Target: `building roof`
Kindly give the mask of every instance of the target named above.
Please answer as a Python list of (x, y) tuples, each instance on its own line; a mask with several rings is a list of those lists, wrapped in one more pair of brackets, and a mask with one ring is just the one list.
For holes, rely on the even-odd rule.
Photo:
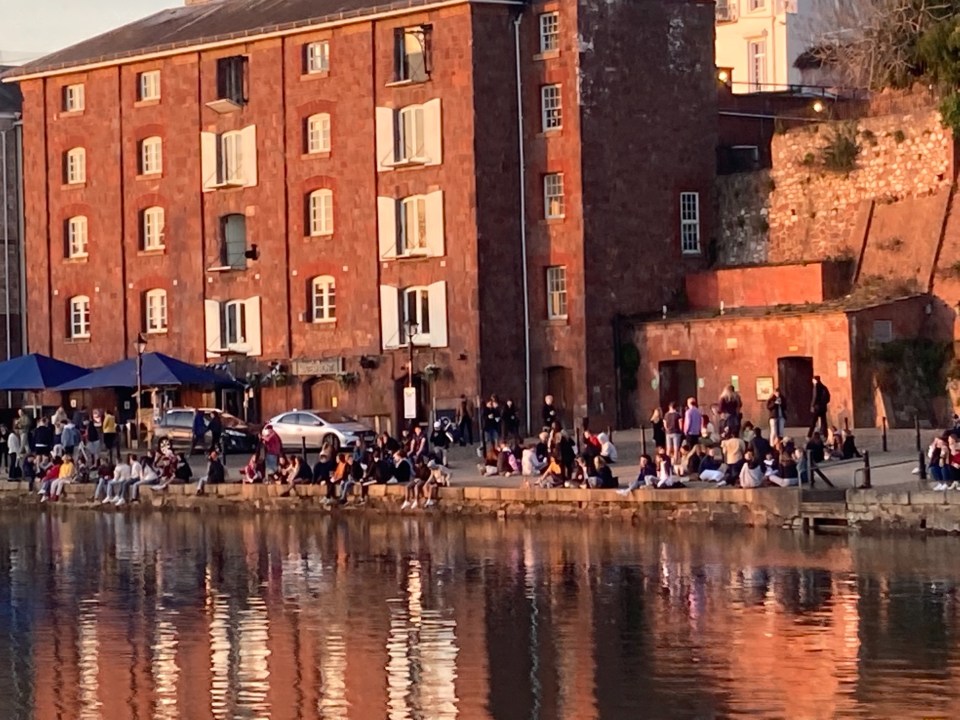
[[(20, 112), (22, 108), (22, 96), (19, 87), (14, 84), (4, 84), (0, 83), (0, 112)], [(8, 66), (0, 65), (0, 78), (4, 77), (12, 68)]]
[(167, 9), (28, 63), (10, 72), (9, 77), (17, 77), (57, 73), (81, 66), (122, 61), (153, 53), (170, 52), (206, 44), (244, 39), (269, 33), (282, 33), (338, 21), (347, 21), (380, 14), (473, 0), (215, 0), (211, 2), (188, 5)]

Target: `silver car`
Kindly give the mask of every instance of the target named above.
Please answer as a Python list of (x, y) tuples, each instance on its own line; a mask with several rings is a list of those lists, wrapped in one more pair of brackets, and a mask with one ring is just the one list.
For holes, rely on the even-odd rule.
[(361, 438), (371, 447), (376, 439), (375, 431), (354, 418), (335, 411), (293, 410), (274, 416), (269, 422), (280, 437), (284, 448), (301, 448), (305, 442), (307, 448), (318, 449), (329, 441), (336, 447), (353, 448)]

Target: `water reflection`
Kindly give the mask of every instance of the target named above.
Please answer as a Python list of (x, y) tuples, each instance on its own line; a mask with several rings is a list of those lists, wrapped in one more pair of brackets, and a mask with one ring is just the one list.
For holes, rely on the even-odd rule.
[(722, 533), (686, 528), (640, 530), (621, 525), (358, 518), (151, 516), (52, 513), (2, 515), (0, 542), (0, 718), (388, 718), (392, 720), (502, 718), (796, 718), (960, 716), (960, 649), (957, 593), (960, 569), (952, 560), (956, 540), (807, 538), (783, 533)]

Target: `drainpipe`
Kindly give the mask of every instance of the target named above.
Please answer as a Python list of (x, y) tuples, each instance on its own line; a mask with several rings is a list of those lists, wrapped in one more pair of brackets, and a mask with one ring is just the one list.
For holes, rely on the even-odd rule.
[[(2, 170), (3, 200), (2, 216), (4, 257), (3, 261), (4, 273), (5, 322), (6, 359), (11, 360), (10, 291), (9, 248), (9, 210), (8, 159), (7, 152), (8, 130), (0, 130), (0, 166)], [(12, 394), (7, 392), (7, 406), (12, 408)]]
[(532, 401), (531, 386), (530, 310), (529, 305), (526, 217), (525, 183), (526, 181), (525, 164), (523, 99), (522, 88), (520, 42), (520, 27), (523, 15), (521, 11), (514, 21), (516, 74), (517, 88), (519, 177), (520, 224), (522, 285), (524, 312), (525, 404), (527, 433), (531, 428), (531, 405)]
[(21, 119), (14, 123), (16, 133), (16, 171), (19, 185), (18, 200), (18, 251), (19, 273), (18, 302), (20, 314), (21, 332), (19, 346), (21, 354), (25, 352), (27, 345), (27, 314), (26, 291), (26, 250), (25, 227), (25, 201), (23, 189), (24, 184), (23, 135), (23, 124)]

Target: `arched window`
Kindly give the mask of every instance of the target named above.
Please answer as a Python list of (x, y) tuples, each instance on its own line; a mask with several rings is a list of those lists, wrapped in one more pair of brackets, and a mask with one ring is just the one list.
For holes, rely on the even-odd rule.
[(307, 120), (306, 125), (306, 143), (307, 153), (311, 154), (324, 153), (330, 152), (331, 146), (331, 134), (330, 115), (326, 113), (321, 113), (310, 116)]
[(155, 206), (144, 209), (142, 213), (142, 222), (141, 235), (142, 239), (141, 246), (143, 250), (158, 250), (164, 248), (164, 238), (165, 212), (162, 207)]
[(84, 258), (88, 256), (88, 221), (86, 216), (76, 216), (68, 219), (66, 223), (66, 240), (65, 244), (66, 254), (67, 258)]
[(162, 141), (160, 137), (152, 136), (141, 141), (140, 146), (140, 174), (145, 175), (154, 174), (158, 174), (162, 172)]
[(328, 236), (333, 234), (333, 192), (328, 189), (321, 189), (313, 192), (309, 195), (308, 204), (309, 236)]
[(311, 281), (311, 321), (315, 323), (324, 323), (335, 322), (336, 317), (335, 310), (335, 279), (331, 276), (318, 276)]
[(86, 178), (86, 158), (85, 149), (81, 147), (77, 147), (69, 150), (65, 153), (64, 160), (64, 182), (67, 184), (81, 184), (85, 182)]
[(166, 290), (160, 289), (153, 289), (146, 292), (144, 296), (144, 311), (145, 329), (147, 333), (157, 333), (166, 332), (168, 327), (167, 302), (167, 294)]
[(75, 339), (90, 338), (90, 300), (88, 296), (81, 296), (70, 297), (69, 304), (68, 333), (70, 338)]

